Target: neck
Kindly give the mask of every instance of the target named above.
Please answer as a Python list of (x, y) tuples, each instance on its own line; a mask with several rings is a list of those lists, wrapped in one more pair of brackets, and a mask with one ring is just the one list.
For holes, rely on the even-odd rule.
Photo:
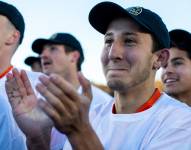
[(4, 63), (6, 64), (2, 63), (0, 65), (0, 74), (1, 74), (7, 70), (11, 65), (10, 63)]
[(187, 105), (191, 106), (191, 91), (187, 91), (189, 92), (185, 92), (177, 95), (170, 95), (173, 97), (182, 102), (187, 104)]
[(115, 102), (116, 108), (116, 112), (122, 114), (126, 114), (135, 113), (139, 107), (140, 108), (145, 102), (147, 102), (149, 99), (153, 94), (155, 90), (154, 84), (152, 85), (148, 85), (144, 86), (142, 85), (138, 87), (134, 88), (131, 88), (127, 89), (125, 93), (115, 92), (115, 96), (116, 100)]
[(0, 55), (0, 61), (1, 59), (0, 68), (0, 73), (4, 72), (7, 68), (11, 66), (11, 60), (12, 56), (9, 52), (9, 50), (1, 50)]
[(77, 72), (73, 73), (71, 73), (66, 76), (67, 75), (62, 75), (63, 78), (71, 84), (72, 84), (75, 89), (77, 90), (79, 88), (80, 84), (78, 79)]

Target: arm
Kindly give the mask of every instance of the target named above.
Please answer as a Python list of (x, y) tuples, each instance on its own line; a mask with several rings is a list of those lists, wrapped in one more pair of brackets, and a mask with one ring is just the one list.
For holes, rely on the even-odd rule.
[(37, 85), (37, 90), (45, 97), (47, 101), (41, 101), (40, 106), (44, 111), (53, 121), (55, 126), (58, 130), (66, 135), (74, 150), (80, 150), (85, 149), (92, 150), (94, 149), (103, 150), (103, 147), (99, 139), (89, 123), (89, 117), (88, 115), (89, 111), (89, 107), (91, 100), (92, 96), (90, 83), (81, 75), (79, 75), (79, 80), (81, 84), (83, 90), (82, 95), (79, 95), (75, 89), (67, 82), (62, 78), (56, 75), (51, 75), (50, 78), (44, 77), (40, 78), (42, 84)]

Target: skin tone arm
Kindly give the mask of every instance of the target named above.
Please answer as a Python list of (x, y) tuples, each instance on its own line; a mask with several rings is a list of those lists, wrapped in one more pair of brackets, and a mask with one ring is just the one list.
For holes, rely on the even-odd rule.
[(44, 76), (39, 79), (42, 83), (37, 86), (37, 90), (45, 97), (47, 101), (41, 101), (40, 106), (44, 111), (53, 121), (56, 128), (67, 136), (69, 141), (72, 146), (73, 150), (85, 150), (83, 149), (94, 150), (96, 146), (96, 150), (103, 150), (103, 147), (97, 136), (91, 126), (89, 122), (89, 115), (88, 115), (90, 103), (91, 103), (92, 96), (90, 82), (84, 78), (80, 72), (79, 75), (79, 80), (82, 87), (83, 91), (81, 95), (79, 95), (73, 86), (66, 81), (61, 77), (57, 75), (53, 74), (48, 78)]
[(39, 101), (35, 95), (27, 76), (25, 71), (21, 71), (20, 74), (17, 69), (14, 69), (12, 74), (8, 74), (7, 76), (7, 80), (5, 85), (7, 94), (12, 108), (14, 117), (17, 123), (20, 128), (25, 134), (27, 138), (27, 145), (30, 150), (49, 150), (50, 137), (51, 131), (53, 125), (51, 120), (44, 114), (38, 106)]

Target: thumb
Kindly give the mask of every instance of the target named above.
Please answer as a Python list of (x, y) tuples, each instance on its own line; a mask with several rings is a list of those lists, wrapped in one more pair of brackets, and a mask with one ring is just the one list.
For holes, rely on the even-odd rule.
[(87, 80), (81, 72), (78, 72), (78, 78), (80, 83), (82, 87), (82, 94), (90, 99), (91, 102), (92, 99), (92, 95), (91, 84), (89, 80)]

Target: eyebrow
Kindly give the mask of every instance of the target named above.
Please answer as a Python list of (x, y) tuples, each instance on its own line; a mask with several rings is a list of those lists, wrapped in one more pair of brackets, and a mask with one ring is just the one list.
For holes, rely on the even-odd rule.
[(184, 60), (184, 58), (180, 57), (176, 57), (172, 59), (171, 58), (171, 62), (173, 62), (179, 60)]
[[(131, 32), (126, 32), (122, 34), (124, 35), (122, 36), (133, 36), (131, 35), (136, 36), (137, 36), (137, 33)], [(114, 34), (111, 32), (107, 32), (105, 35), (105, 37), (108, 36), (112, 36)]]

